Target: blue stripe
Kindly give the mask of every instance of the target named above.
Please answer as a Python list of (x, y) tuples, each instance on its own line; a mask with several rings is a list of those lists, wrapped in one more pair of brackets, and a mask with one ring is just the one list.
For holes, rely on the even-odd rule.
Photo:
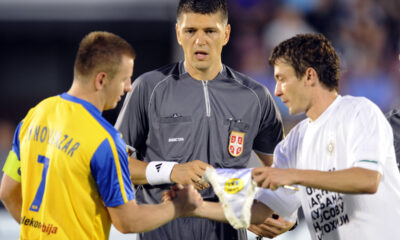
[[(134, 199), (134, 195), (130, 178), (130, 174), (128, 164), (128, 160), (126, 148), (126, 145), (120, 134), (107, 120), (103, 118), (99, 109), (89, 102), (79, 98), (70, 95), (66, 93), (64, 93), (59, 96), (66, 100), (74, 102), (82, 105), (103, 127), (110, 135), (113, 139), (115, 144), (120, 161), (121, 168), (121, 172), (128, 200)], [(110, 159), (112, 159), (112, 164), (114, 168), (115, 172), (113, 173), (117, 174), (111, 147), (107, 140), (103, 140), (107, 142), (108, 146), (102, 146), (107, 148), (105, 149), (109, 149)], [(103, 142), (96, 151), (103, 151), (101, 146), (106, 143)], [(111, 164), (109, 161), (103, 164)], [(115, 176), (116, 181), (118, 181), (117, 175)], [(94, 155), (92, 159), (96, 159)]]
[(18, 160), (20, 161), (20, 145), (19, 136), (21, 127), (23, 123), (24, 122), (20, 122), (15, 131), (15, 132), (12, 145), (12, 149), (17, 156)]
[[(108, 207), (112, 207), (121, 205), (125, 203), (122, 195), (113, 153), (109, 142), (106, 138), (99, 146), (93, 156), (91, 160), (90, 166), (92, 175), (97, 183), (98, 189), (106, 206)], [(129, 173), (128, 162), (125, 157), (126, 161), (120, 161), (124, 185), (128, 200), (134, 199), (134, 193), (132, 188), (132, 184), (130, 180)]]

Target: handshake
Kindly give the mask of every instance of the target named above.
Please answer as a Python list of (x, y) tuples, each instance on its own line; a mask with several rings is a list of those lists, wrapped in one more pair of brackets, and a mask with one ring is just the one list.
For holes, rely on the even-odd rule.
[[(293, 226), (295, 219), (287, 221), (280, 217), (273, 217), (274, 211), (266, 204), (257, 200), (253, 202), (256, 192), (256, 186), (272, 189), (276, 189), (280, 187), (287, 188), (293, 186), (285, 186), (290, 182), (275, 182), (269, 176), (273, 173), (274, 179), (276, 175), (272, 168), (238, 169), (216, 169), (208, 166), (201, 177), (197, 176), (202, 182), (211, 184), (220, 201), (220, 203), (204, 201), (201, 196), (197, 191), (196, 185), (188, 183), (187, 185), (177, 184), (171, 187), (169, 191), (162, 192), (162, 202), (173, 202), (176, 214), (175, 217), (197, 217), (206, 218), (217, 221), (228, 222), (236, 229), (242, 228), (246, 228), (258, 235), (268, 237), (274, 237), (288, 230)], [(269, 193), (262, 198), (277, 198), (273, 195), (277, 195), (278, 199), (289, 199), (289, 206), (292, 197), (286, 196), (286, 191), (279, 191), (275, 194), (268, 190), (263, 190)], [(290, 211), (289, 215), (284, 214), (286, 219), (296, 209), (281, 211), (283, 212)], [(259, 197), (265, 194), (258, 194)], [(290, 195), (296, 191), (296, 188)]]
[(203, 200), (200, 194), (192, 185), (187, 185), (177, 184), (172, 186), (170, 190), (163, 192), (162, 197), (162, 201), (165, 202), (171, 201), (174, 205), (175, 209), (175, 218), (180, 217), (184, 217), (193, 216), (196, 209), (198, 209), (203, 204)]

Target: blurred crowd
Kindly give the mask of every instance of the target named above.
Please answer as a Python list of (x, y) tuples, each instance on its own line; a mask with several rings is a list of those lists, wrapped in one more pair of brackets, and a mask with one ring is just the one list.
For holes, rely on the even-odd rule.
[[(345, 95), (365, 96), (374, 102), (386, 113), (391, 107), (400, 106), (400, 64), (399, 60), (400, 48), (400, 0), (227, 0), (230, 12), (229, 20), (232, 26), (231, 38), (223, 53), (224, 63), (250, 76), (267, 86), (271, 93), (274, 94), (275, 82), (273, 75), (273, 70), (268, 64), (268, 58), (273, 47), (282, 41), (299, 33), (316, 32), (322, 33), (330, 39), (341, 57), (342, 75), (340, 86), (340, 94)], [(13, 133), (17, 124), (11, 116), (8, 120), (1, 116), (0, 121), (0, 167), (2, 167), (11, 146)], [(279, 99), (275, 98), (283, 118), (286, 132), (295, 124), (305, 116), (289, 116), (287, 109)], [(171, 55), (181, 56), (176, 49), (171, 51)]]
[[(399, 60), (400, 44), (400, 1), (396, 0), (259, 0), (230, 0), (230, 20), (232, 27), (232, 33), (229, 51), (225, 51), (225, 63), (266, 85), (273, 95), (274, 89), (273, 69), (268, 65), (268, 58), (273, 47), (282, 41), (299, 33), (318, 32), (322, 33), (331, 40), (341, 59), (342, 76), (340, 86), (340, 95), (365, 96), (374, 102), (386, 113), (390, 108), (400, 105), (400, 66)], [(304, 116), (289, 116), (287, 110), (279, 99), (275, 99), (281, 111), (287, 131)]]

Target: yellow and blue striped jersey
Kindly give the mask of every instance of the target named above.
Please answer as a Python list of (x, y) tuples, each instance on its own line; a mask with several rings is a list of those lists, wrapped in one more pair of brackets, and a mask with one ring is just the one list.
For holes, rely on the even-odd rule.
[[(106, 207), (119, 206), (135, 198), (129, 172), (127, 154), (125, 144), (119, 132), (101, 116), (101, 112), (89, 102), (64, 93), (64, 94), (46, 99), (30, 110), (28, 114), (18, 126), (14, 137), (12, 151), (8, 160), (13, 161), (16, 167), (19, 158), (23, 201), (22, 208), (20, 239), (108, 239), (111, 222)], [(15, 168), (10, 167), (4, 171), (16, 172)]]

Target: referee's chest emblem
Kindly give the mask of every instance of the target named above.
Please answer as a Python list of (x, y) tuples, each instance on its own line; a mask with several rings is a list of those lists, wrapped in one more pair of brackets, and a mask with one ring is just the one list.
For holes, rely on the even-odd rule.
[(244, 139), (245, 133), (236, 131), (232, 131), (229, 138), (229, 144), (228, 149), (231, 156), (236, 157), (240, 156), (242, 154), (243, 150)]

